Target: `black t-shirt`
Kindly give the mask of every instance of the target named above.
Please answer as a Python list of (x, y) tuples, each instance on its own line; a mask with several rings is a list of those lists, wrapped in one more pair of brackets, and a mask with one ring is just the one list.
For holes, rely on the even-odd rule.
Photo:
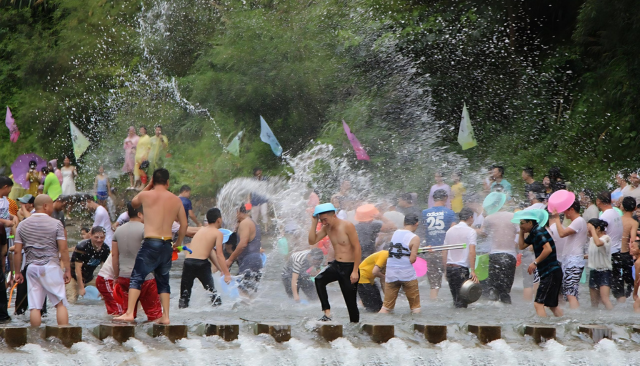
[(525, 183), (525, 194), (528, 195), (529, 191), (540, 192), (544, 192), (545, 190), (545, 188), (543, 184), (537, 181), (532, 182), (534, 183), (528, 184)]
[(72, 266), (71, 275), (76, 281), (75, 263), (82, 263), (82, 267), (81, 271), (84, 284), (89, 282), (93, 279), (95, 270), (100, 264), (105, 262), (110, 253), (109, 247), (104, 243), (100, 249), (101, 250), (96, 250), (89, 239), (80, 242), (76, 247), (72, 255), (71, 260)]
[(65, 227), (66, 229), (65, 217), (64, 210), (57, 211), (55, 209), (50, 216), (62, 222), (64, 228)]

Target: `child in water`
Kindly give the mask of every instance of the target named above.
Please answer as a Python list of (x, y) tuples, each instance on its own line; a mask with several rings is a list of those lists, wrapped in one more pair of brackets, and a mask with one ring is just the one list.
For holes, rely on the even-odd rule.
[(605, 232), (608, 225), (605, 221), (596, 218), (589, 220), (587, 226), (590, 239), (588, 250), (588, 266), (590, 269), (590, 276), (589, 283), (592, 307), (598, 308), (599, 302), (602, 302), (607, 310), (611, 310), (613, 307), (609, 298), (610, 292), (612, 272), (611, 253), (611, 238)]

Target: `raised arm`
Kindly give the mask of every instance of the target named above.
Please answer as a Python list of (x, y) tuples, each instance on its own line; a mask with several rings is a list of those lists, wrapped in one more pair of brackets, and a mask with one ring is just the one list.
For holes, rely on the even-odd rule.
[(518, 247), (520, 250), (524, 250), (525, 249), (530, 245), (524, 242), (524, 235), (525, 234), (523, 230), (521, 230), (519, 231), (518, 240)]
[(564, 228), (560, 220), (559, 215), (555, 215), (553, 219), (551, 221), (556, 224), (556, 228), (560, 237), (564, 238), (568, 236), (573, 235), (577, 232), (576, 231), (569, 227)]
[(308, 241), (309, 245), (314, 245), (316, 244), (325, 237), (327, 236), (327, 233), (325, 227), (323, 226), (320, 231), (316, 232), (316, 228), (318, 223), (318, 218), (316, 217), (312, 217), (312, 221), (311, 226), (308, 237)]

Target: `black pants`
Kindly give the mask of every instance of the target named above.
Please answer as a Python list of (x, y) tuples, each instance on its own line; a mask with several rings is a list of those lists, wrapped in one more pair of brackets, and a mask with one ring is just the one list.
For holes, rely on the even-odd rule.
[(611, 285), (611, 291), (615, 299), (616, 298), (627, 298), (632, 294), (634, 286), (632, 274), (633, 260), (632, 256), (628, 253), (619, 253), (611, 253), (612, 272)]
[(513, 255), (505, 253), (495, 253), (489, 255), (489, 285), (495, 297), (491, 300), (497, 300), (507, 304), (511, 304), (510, 292), (513, 284), (516, 270), (516, 259)]
[(358, 294), (364, 305), (367, 311), (374, 312), (379, 312), (383, 304), (383, 302), (380, 291), (378, 286), (375, 282), (371, 284), (363, 283), (358, 284)]
[[(28, 266), (26, 266), (25, 269), (21, 272), (23, 276), (23, 282), (16, 287), (17, 290), (15, 304), (15, 312), (18, 316), (28, 311), (28, 292), (26, 271)], [(46, 300), (46, 296), (44, 302), (41, 312), (41, 314), (47, 314), (46, 308), (47, 298)]]
[[(317, 294), (315, 290), (315, 286), (313, 282), (308, 275), (299, 275), (297, 282), (298, 293), (303, 292), (309, 300), (313, 300), (317, 298)], [(291, 284), (292, 277), (286, 274), (282, 274), (282, 279), (285, 290), (288, 296), (291, 298), (293, 297), (292, 285)]]
[(358, 283), (352, 284), (350, 278), (354, 268), (354, 263), (348, 263), (344, 262), (332, 261), (324, 271), (317, 276), (315, 280), (316, 289), (322, 306), (322, 310), (326, 310), (330, 309), (326, 287), (330, 283), (338, 281), (348, 310), (351, 322), (359, 322), (359, 311), (357, 305), (357, 293)]
[[(8, 313), (8, 302), (4, 272), (1, 267), (0, 270), (0, 308), (0, 321), (3, 321), (11, 319)], [(3, 230), (0, 235), (6, 235)], [(4, 263), (3, 266), (4, 268)]]
[(462, 285), (465, 281), (469, 279), (469, 269), (465, 267), (456, 267), (448, 265), (446, 269), (446, 276), (448, 281), (454, 304), (455, 308), (467, 308), (467, 303), (461, 299), (459, 295)]
[(213, 305), (221, 305), (221, 300), (215, 289), (211, 268), (211, 265), (208, 259), (198, 259), (188, 258), (184, 260), (181, 282), (179, 308), (188, 308), (193, 285), (196, 278), (200, 281), (205, 289), (211, 293), (211, 301)]

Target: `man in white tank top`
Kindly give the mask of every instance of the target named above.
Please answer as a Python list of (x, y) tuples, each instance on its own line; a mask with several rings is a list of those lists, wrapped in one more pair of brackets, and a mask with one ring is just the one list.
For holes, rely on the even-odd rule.
[(410, 307), (412, 313), (420, 313), (420, 301), (417, 277), (413, 264), (416, 260), (417, 256), (417, 252), (420, 244), (420, 238), (414, 234), (419, 225), (419, 218), (417, 214), (409, 213), (404, 217), (404, 228), (400, 230), (395, 231), (392, 237), (386, 268), (384, 296), (384, 301), (380, 313), (388, 313), (394, 309), (399, 290), (402, 288), (406, 294)]

